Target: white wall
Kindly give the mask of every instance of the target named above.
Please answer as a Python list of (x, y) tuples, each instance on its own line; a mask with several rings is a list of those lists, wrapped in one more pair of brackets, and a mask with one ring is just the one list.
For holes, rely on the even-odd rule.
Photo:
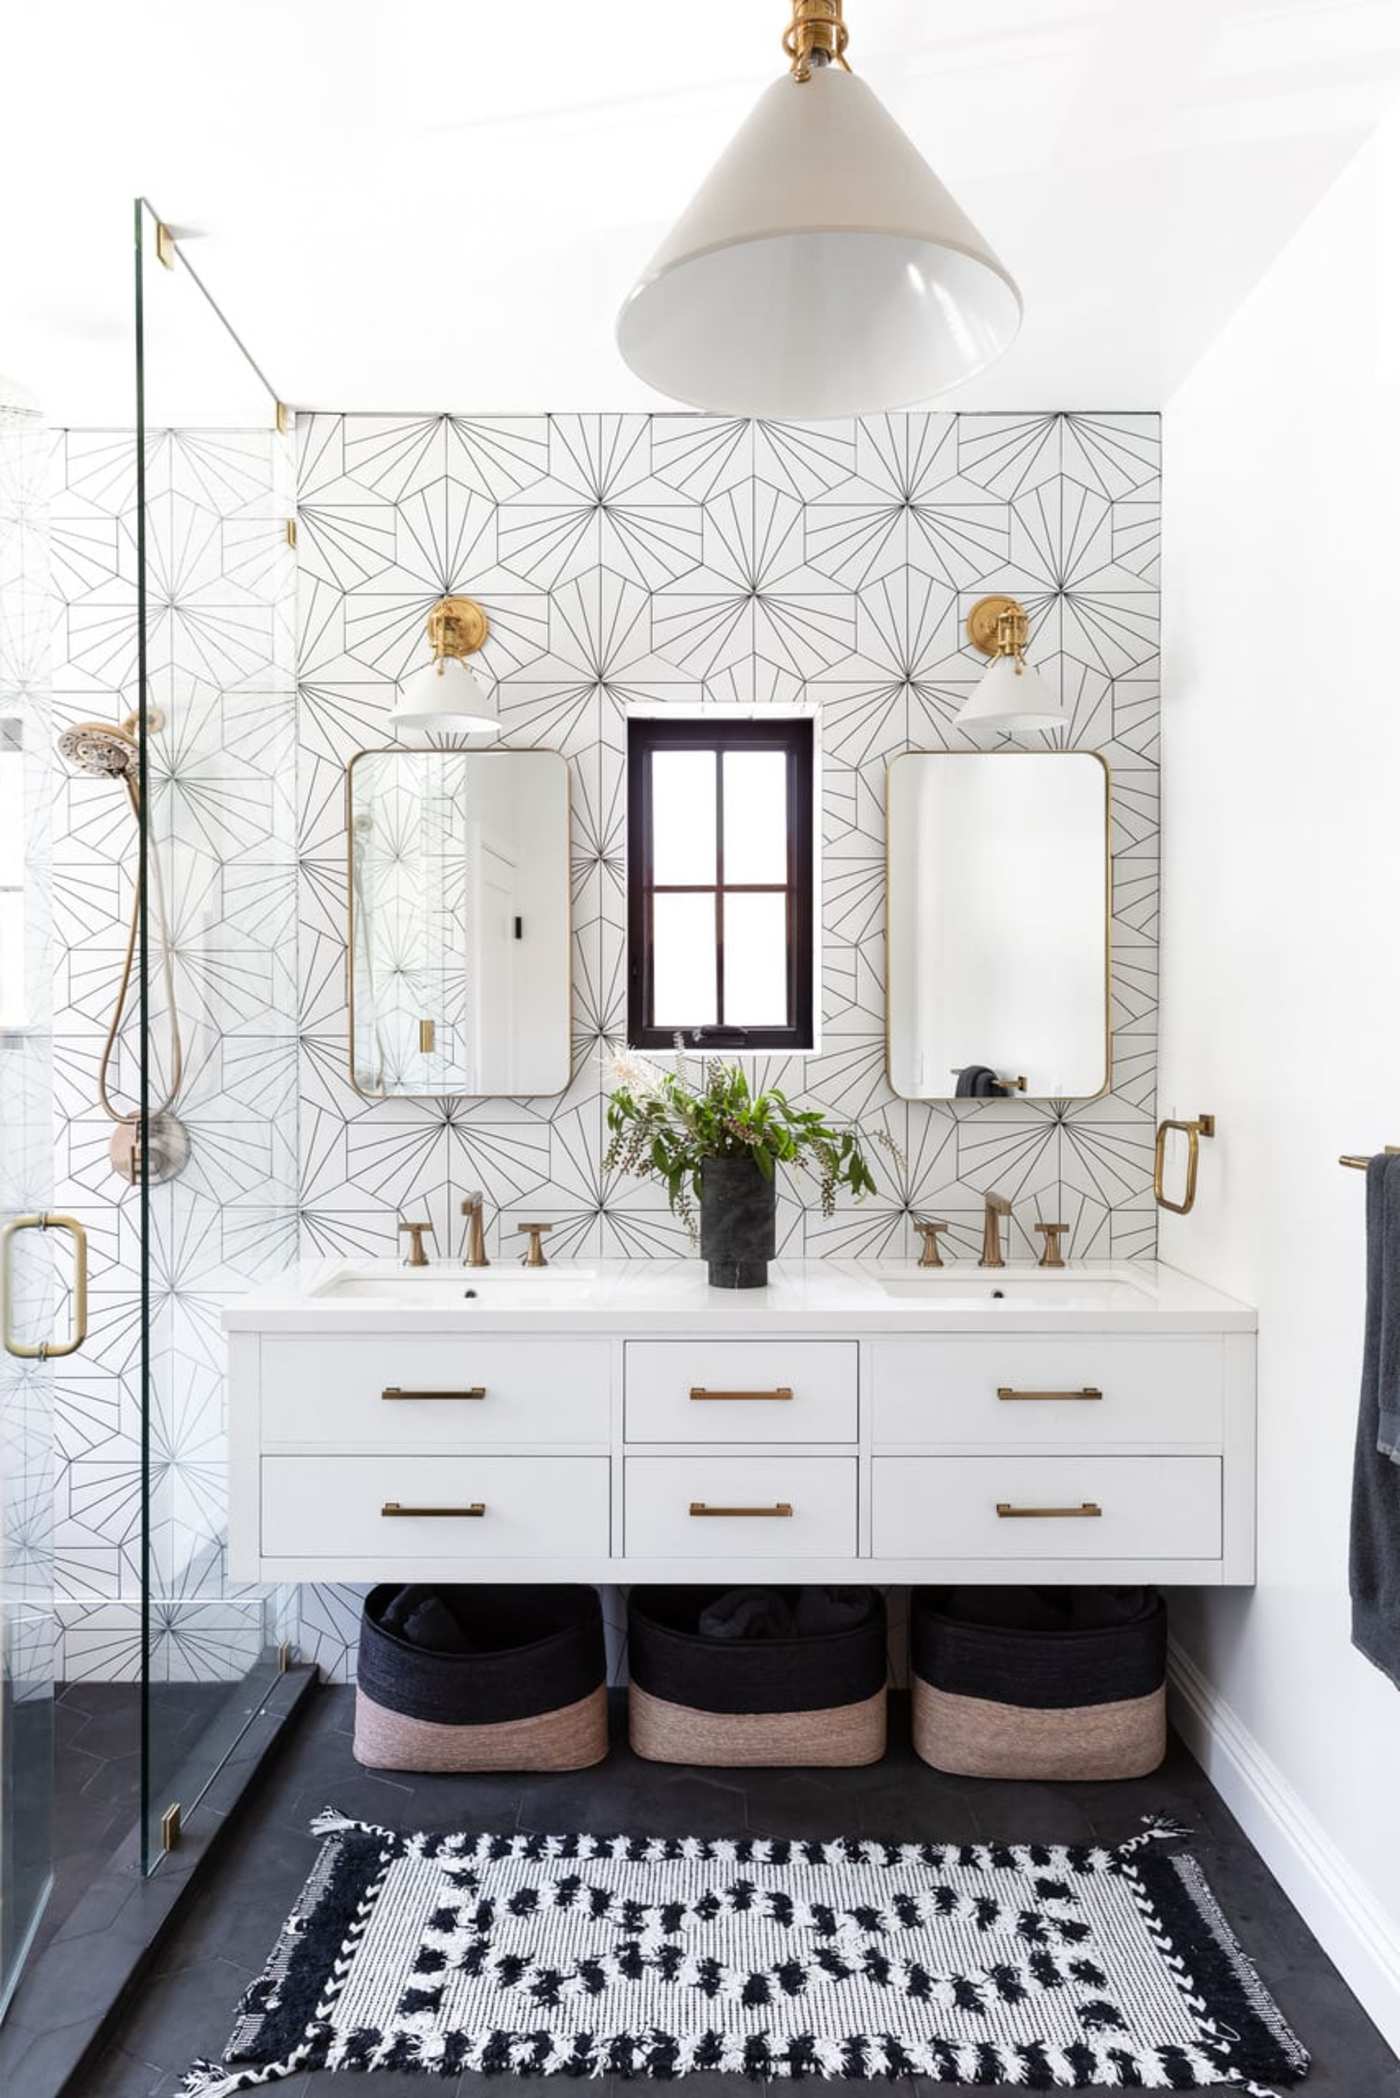
[(1395, 2046), (1400, 2040), (1400, 1694), (1349, 1645), (1347, 1534), (1363, 1308), (1363, 1176), (1339, 1169), (1338, 1154), (1400, 1143), (1400, 675), (1395, 640), (1400, 552), (1400, 121), (1363, 149), (1168, 406), (1165, 428), (1165, 633), (1163, 1114), (1217, 1113), (1218, 1141), (1204, 1147), (1200, 1204), (1191, 1219), (1163, 1218), (1162, 1256), (1260, 1307), (1260, 1558), (1257, 1590), (1181, 1599), (1175, 1625), (1189, 1658), (1187, 1716), (1232, 1802)]

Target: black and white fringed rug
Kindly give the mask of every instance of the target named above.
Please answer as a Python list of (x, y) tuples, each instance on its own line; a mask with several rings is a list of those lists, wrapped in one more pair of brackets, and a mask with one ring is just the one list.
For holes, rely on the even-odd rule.
[(1189, 2089), (1225, 2083), (1253, 2091), (1300, 2081), (1308, 2062), (1233, 1936), (1193, 1858), (1160, 1850), (1161, 1825), (1116, 1848), (1044, 1845), (398, 1833), (326, 1812), (312, 1826), (328, 1840), (264, 1971), (243, 2002), (224, 2065), (199, 2064), (184, 2089), (215, 2098), (314, 2069), (672, 2077), (716, 2069), (750, 2076), (923, 2077), (956, 2086)]

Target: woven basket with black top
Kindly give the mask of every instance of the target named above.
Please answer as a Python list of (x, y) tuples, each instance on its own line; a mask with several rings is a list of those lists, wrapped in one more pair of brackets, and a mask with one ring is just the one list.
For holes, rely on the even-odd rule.
[(934, 1768), (959, 1775), (1044, 1780), (1114, 1779), (1141, 1776), (1159, 1767), (1165, 1753), (1166, 1610), (1154, 1590), (955, 1589), (926, 1587), (911, 1593), (910, 1632), (914, 1748)]
[(869, 1589), (867, 1615), (857, 1625), (795, 1636), (715, 1639), (699, 1632), (700, 1615), (721, 1590), (695, 1587), (645, 1587), (632, 1590), (629, 1600), (629, 1735), (634, 1753), (654, 1761), (715, 1766), (852, 1766), (873, 1763), (884, 1754), (886, 1738), (886, 1618), (882, 1595)]
[(433, 1590), (432, 1602), (445, 1610), (453, 1651), (429, 1650), (384, 1623), (403, 1592), (397, 1583), (374, 1588), (364, 1602), (358, 1660), (354, 1754), (369, 1768), (415, 1771), (549, 1771), (581, 1768), (602, 1760), (608, 1749), (604, 1632), (598, 1593), (590, 1586), (451, 1586)]

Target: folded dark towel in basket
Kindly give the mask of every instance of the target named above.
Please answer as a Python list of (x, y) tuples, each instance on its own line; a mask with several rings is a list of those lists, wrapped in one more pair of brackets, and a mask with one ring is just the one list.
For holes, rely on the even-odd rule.
[(431, 1586), (409, 1584), (403, 1587), (384, 1607), (380, 1621), (385, 1629), (395, 1634), (408, 1644), (426, 1652), (462, 1654), (472, 1651), (472, 1643), (464, 1634), (456, 1616), (439, 1592)]
[(865, 1622), (871, 1611), (870, 1593), (862, 1588), (816, 1587), (793, 1590), (758, 1587), (735, 1588), (715, 1598), (700, 1613), (697, 1628), (702, 1636), (722, 1640), (791, 1638), (846, 1630)]
[(984, 1587), (952, 1587), (940, 1598), (940, 1613), (947, 1618), (971, 1625), (995, 1629), (1046, 1632), (1081, 1630), (1132, 1624), (1155, 1608), (1155, 1591), (1140, 1586)]

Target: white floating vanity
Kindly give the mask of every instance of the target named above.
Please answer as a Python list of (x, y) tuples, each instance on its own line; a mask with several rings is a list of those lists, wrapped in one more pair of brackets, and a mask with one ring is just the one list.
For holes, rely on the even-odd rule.
[(243, 1299), (227, 1310), (231, 1447), (230, 1571), (235, 1580), (693, 1580), (1151, 1582), (1202, 1585), (1249, 1584), (1254, 1578), (1255, 1312), (1164, 1266), (920, 1270), (911, 1264), (778, 1263), (766, 1291), (713, 1292), (700, 1263), (634, 1261), (544, 1269), (329, 1265)]

